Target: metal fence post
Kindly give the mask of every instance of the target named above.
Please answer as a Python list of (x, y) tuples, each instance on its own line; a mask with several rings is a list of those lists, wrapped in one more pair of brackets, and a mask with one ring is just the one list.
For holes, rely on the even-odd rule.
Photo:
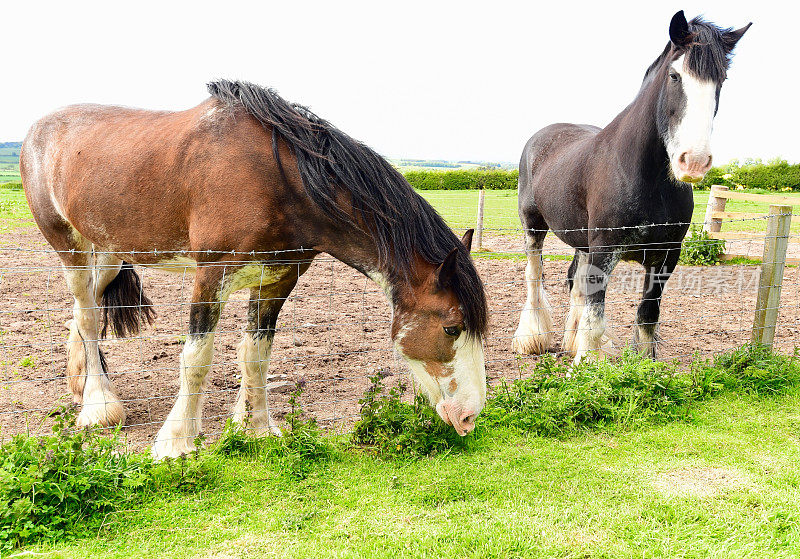
[(707, 232), (720, 232), (721, 228), (722, 220), (718, 218), (712, 218), (713, 212), (720, 212), (724, 211), (727, 199), (717, 196), (718, 193), (730, 190), (727, 186), (713, 185), (711, 188), (706, 210), (703, 230)]
[(482, 250), (482, 240), (484, 224), (484, 207), (485, 189), (481, 188), (479, 191), (477, 215), (475, 232), (476, 238), (473, 250), (478, 251)]
[(770, 205), (758, 290), (754, 321), (751, 342), (772, 347), (780, 305), (780, 296), (789, 237), (791, 222), (792, 206), (780, 205)]

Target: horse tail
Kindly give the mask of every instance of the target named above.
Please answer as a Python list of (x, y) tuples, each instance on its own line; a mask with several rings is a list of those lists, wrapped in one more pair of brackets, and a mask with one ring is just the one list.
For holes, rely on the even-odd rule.
[(139, 276), (129, 262), (123, 262), (120, 271), (105, 289), (102, 296), (103, 316), (103, 325), (100, 337), (105, 338), (109, 324), (117, 337), (125, 337), (138, 334), (143, 326), (152, 324), (156, 316), (152, 301), (145, 295)]

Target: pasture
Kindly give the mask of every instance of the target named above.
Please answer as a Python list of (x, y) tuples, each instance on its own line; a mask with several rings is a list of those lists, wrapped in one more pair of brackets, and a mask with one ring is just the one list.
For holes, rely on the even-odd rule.
[(27, 552), (45, 558), (192, 557), (214, 558), (275, 557), (670, 557), (796, 557), (800, 532), (800, 448), (796, 439), (800, 393), (796, 386), (777, 394), (728, 394), (694, 407), (688, 420), (628, 429), (610, 426), (561, 439), (529, 435), (509, 427), (474, 433), (465, 449), (423, 459), (387, 459), (344, 446), (327, 462), (314, 465), (305, 480), (290, 479), (281, 461), (257, 456), (227, 457), (216, 462), (213, 487), (188, 493), (175, 489), (127, 510), (116, 511), (98, 520), (89, 537), (26, 548)]
[[(474, 227), (478, 200), (478, 191), (474, 190), (448, 191), (440, 190), (423, 190), (419, 191), (444, 217), (454, 228)], [(517, 190), (487, 190), (485, 194), (485, 229), (509, 235), (519, 235), (520, 224), (517, 212)], [(726, 207), (726, 211), (733, 212), (768, 213), (769, 204), (765, 203), (731, 200)], [(694, 210), (691, 222), (702, 225), (709, 196), (709, 191), (694, 191)], [(733, 220), (725, 223), (725, 231), (759, 231), (764, 229), (764, 221), (754, 220)], [(779, 194), (796, 199), (800, 205), (800, 192), (781, 193)], [(775, 194), (775, 192), (751, 189), (746, 191), (759, 194)], [(800, 234), (800, 223), (793, 223), (791, 231)]]
[[(475, 190), (447, 191), (421, 190), (420, 194), (434, 206), (453, 228), (458, 229), (474, 227), (479, 192)], [(485, 229), (506, 235), (519, 236), (520, 226), (517, 210), (517, 194), (515, 190), (490, 190), (485, 192)], [(28, 221), (32, 225), (32, 217), (25, 201), (24, 192), (20, 189), (0, 188), (0, 214), (6, 227), (23, 225)], [(769, 203), (730, 200), (725, 210), (733, 212), (768, 213)], [(736, 220), (725, 223), (725, 231), (754, 231), (763, 230), (764, 222), (757, 220)], [(693, 223), (702, 224), (709, 195), (709, 191), (694, 191), (695, 208), (692, 218)], [(780, 194), (797, 200), (800, 205), (800, 191)], [(792, 223), (792, 233), (800, 233), (800, 223)], [(747, 190), (757, 194), (771, 194), (764, 190)]]
[[(691, 404), (680, 416), (664, 422), (634, 412), (636, 398), (631, 398), (631, 417), (583, 425), (554, 437), (510, 426), (482, 425), (462, 445), (427, 457), (388, 457), (349, 443), (348, 433), (359, 415), (369, 375), (379, 374), (390, 387), (405, 377), (405, 368), (391, 353), (387, 304), (376, 286), (342, 264), (322, 257), (301, 280), (277, 326), (272, 373), (291, 382), (303, 380), (302, 406), (335, 442), (331, 459), (310, 465), (301, 480), (286, 475), (287, 462), (258, 454), (213, 456), (208, 486), (169, 488), (134, 504), (88, 520), (91, 534), (27, 546), (23, 550), (44, 557), (394, 557), (399, 555), (489, 557), (630, 557), (733, 556), (780, 557), (796, 555), (800, 524), (797, 428), (800, 387), (792, 381), (776, 389), (729, 391)], [(0, 418), (4, 440), (18, 431), (46, 432), (53, 420), (45, 416), (56, 403), (68, 403), (64, 374), (66, 330), (61, 326), (70, 316), (71, 303), (56, 259), (35, 228), (22, 191), (0, 187), (0, 299), (4, 301), (0, 339), (3, 348)], [(141, 278), (159, 313), (158, 322), (140, 337), (103, 343), (113, 374), (130, 411), (123, 435), (128, 449), (144, 452), (173, 401), (177, 383), (177, 364), (188, 316), (187, 277), (143, 268)], [(727, 265), (710, 268), (679, 266), (665, 294), (662, 332), (666, 342), (661, 357), (687, 372), (698, 361), (748, 342), (758, 269), (748, 265)], [(496, 392), (505, 380), (531, 376), (538, 359), (513, 357), (509, 347), (525, 294), (515, 191), (486, 192), (486, 245), (493, 250), (476, 260), (490, 298), (491, 328), (486, 348), (488, 381)], [(205, 434), (211, 443), (222, 431), (238, 385), (235, 349), (247, 301), (242, 297), (230, 301), (219, 332), (206, 412)], [(642, 277), (636, 266), (621, 264), (611, 281), (608, 317), (621, 340), (629, 340)], [(786, 277), (775, 347), (791, 355), (800, 334), (799, 268), (789, 268)], [(476, 191), (423, 191), (424, 195), (456, 229), (473, 225), (477, 201)], [(568, 263), (558, 254), (544, 268), (557, 329), (563, 324), (570, 297), (562, 285)], [(292, 413), (291, 392), (283, 390), (270, 396), (274, 413), (285, 420)], [(708, 194), (695, 193), (695, 221), (702, 221)], [(729, 202), (730, 211), (767, 211), (756, 203)], [(751, 226), (751, 222), (730, 222), (725, 230)]]

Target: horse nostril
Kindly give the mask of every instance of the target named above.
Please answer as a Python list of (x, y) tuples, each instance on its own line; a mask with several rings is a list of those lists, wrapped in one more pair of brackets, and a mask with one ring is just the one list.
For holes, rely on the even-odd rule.
[(708, 158), (706, 166), (706, 168), (711, 168), (712, 164), (712, 155), (709, 155)]
[(686, 158), (687, 152), (682, 152), (679, 158), (679, 163), (683, 165), (687, 164), (686, 163)]
[(465, 424), (470, 424), (474, 422), (475, 418), (474, 414), (467, 414), (461, 418), (462, 423)]

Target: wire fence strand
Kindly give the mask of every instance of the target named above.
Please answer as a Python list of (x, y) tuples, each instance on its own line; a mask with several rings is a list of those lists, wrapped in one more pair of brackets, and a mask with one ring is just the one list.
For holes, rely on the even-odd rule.
[[(192, 276), (198, 266), (220, 267), (226, 271), (257, 260), (267, 270), (272, 266), (310, 266), (284, 304), (276, 323), (268, 370), (263, 378), (271, 411), (278, 421), (289, 411), (289, 397), (298, 384), (304, 385), (303, 406), (324, 427), (340, 434), (351, 429), (370, 376), (381, 375), (390, 387), (409, 374), (405, 363), (395, 354), (391, 338), (391, 309), (382, 289), (351, 268), (324, 254), (312, 259), (308, 249), (239, 253), (228, 251), (148, 251), (126, 254), (132, 257), (146, 257), (161, 263), (138, 266), (143, 293), (150, 297), (157, 317), (152, 327), (128, 338), (97, 339), (105, 355), (110, 377), (128, 414), (124, 432), (133, 446), (148, 446), (166, 418), (179, 390), (180, 354), (187, 337), (188, 315), (193, 304), (226, 303), (215, 336), (212, 368), (200, 394), (204, 400), (203, 432), (212, 437), (220, 432), (231, 415), (242, 381), (242, 360), (236, 353), (248, 320), (249, 291), (236, 292), (226, 301), (191, 301)], [(45, 246), (38, 234), (7, 235), (0, 250), (0, 335), (0, 432), (3, 438), (36, 427), (47, 430), (60, 404), (71, 404), (74, 399), (67, 386), (67, 340), (74, 302), (63, 279), (60, 253)], [(687, 364), (698, 355), (705, 359), (751, 341), (767, 216), (723, 220), (723, 228), (744, 224), (761, 239), (727, 240), (727, 246), (742, 255), (742, 263), (722, 266), (678, 266), (666, 285), (661, 304), (659, 358)], [(488, 384), (522, 376), (539, 356), (516, 354), (510, 349), (526, 303), (525, 265), (531, 256), (524, 251), (524, 230), (509, 209), (508, 215), (493, 215), (496, 226), (483, 228), (485, 250), (474, 254), (474, 260), (485, 285), (490, 305), (490, 331), (484, 343)], [(562, 348), (565, 334), (579, 326), (566, 324), (571, 304), (565, 277), (575, 250), (558, 239), (570, 233), (596, 233), (610, 229), (582, 228), (549, 232), (542, 247), (544, 276), (534, 280), (546, 293), (553, 324), (551, 353), (569, 358)], [(608, 278), (605, 302), (607, 333), (604, 348), (612, 355), (633, 339), (646, 271), (640, 264), (621, 261)], [(788, 263), (783, 276), (775, 340), (776, 348), (790, 351), (800, 340), (800, 267)], [(470, 226), (467, 209), (448, 208), (446, 215), (455, 231)], [(660, 243), (637, 243), (636, 250), (661, 252), (678, 244)], [(595, 254), (616, 254), (626, 245), (610, 244), (591, 247)], [(800, 258), (797, 232), (789, 233), (789, 258)], [(702, 227), (702, 222), (619, 228), (640, 230), (655, 227)], [(256, 306), (275, 301), (269, 297), (258, 297)], [(497, 209), (487, 196), (486, 215)], [(93, 258), (116, 253), (94, 251)]]

